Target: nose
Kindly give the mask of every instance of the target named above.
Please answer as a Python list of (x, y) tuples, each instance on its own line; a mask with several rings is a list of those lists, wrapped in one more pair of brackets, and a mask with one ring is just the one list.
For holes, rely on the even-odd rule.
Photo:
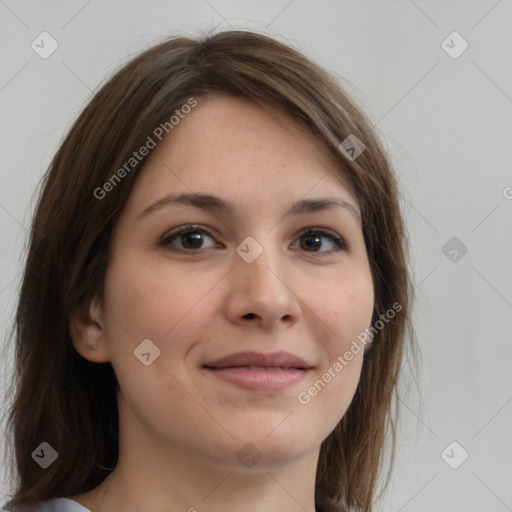
[(301, 313), (300, 301), (294, 290), (293, 279), (288, 266), (288, 271), (283, 257), (278, 254), (279, 249), (273, 250), (264, 247), (262, 253), (250, 264), (236, 253), (232, 268), (228, 275), (230, 282), (226, 308), (226, 313), (230, 321), (240, 325), (257, 324), (263, 329), (270, 331), (276, 329), (289, 328), (299, 320)]

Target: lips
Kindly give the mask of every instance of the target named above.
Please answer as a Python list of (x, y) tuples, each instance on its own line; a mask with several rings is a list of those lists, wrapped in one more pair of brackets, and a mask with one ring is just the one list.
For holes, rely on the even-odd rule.
[(215, 369), (239, 367), (277, 368), (288, 369), (296, 369), (307, 370), (312, 368), (312, 366), (299, 357), (284, 351), (266, 354), (255, 352), (243, 352), (235, 353), (208, 363), (202, 366), (211, 369)]
[(269, 354), (253, 352), (243, 352), (230, 355), (208, 363), (202, 366), (214, 377), (248, 391), (268, 393), (280, 391), (303, 380), (313, 367), (301, 358), (287, 352), (282, 351)]

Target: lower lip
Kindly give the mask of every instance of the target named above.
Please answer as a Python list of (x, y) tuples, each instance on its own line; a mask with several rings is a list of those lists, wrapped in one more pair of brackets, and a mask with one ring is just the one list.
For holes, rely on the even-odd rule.
[(221, 379), (236, 385), (241, 388), (252, 391), (279, 391), (284, 389), (303, 380), (308, 372), (308, 370), (294, 369), (251, 369), (247, 367), (228, 367), (230, 368), (206, 369), (211, 373)]

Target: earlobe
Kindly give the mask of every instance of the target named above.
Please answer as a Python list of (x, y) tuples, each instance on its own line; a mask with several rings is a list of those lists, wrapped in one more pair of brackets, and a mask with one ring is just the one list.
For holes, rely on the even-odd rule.
[(91, 301), (81, 305), (71, 314), (69, 324), (69, 331), (74, 347), (81, 356), (90, 361), (99, 363), (109, 361), (109, 357), (105, 337), (105, 329), (103, 309), (95, 296)]

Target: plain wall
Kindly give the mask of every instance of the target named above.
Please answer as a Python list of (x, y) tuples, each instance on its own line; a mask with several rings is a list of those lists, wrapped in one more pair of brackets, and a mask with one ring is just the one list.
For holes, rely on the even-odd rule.
[[(512, 165), (512, 1), (310, 1), (300, 0), (248, 1), (222, 0), (158, 1), (6, 1), (0, 3), (0, 35), (2, 62), (0, 70), (1, 145), (0, 230), (0, 309), (3, 341), (10, 343), (9, 334), (23, 262), (24, 246), (39, 182), (63, 136), (96, 87), (122, 62), (168, 34), (198, 35), (209, 28), (253, 28), (293, 45), (343, 79), (343, 83), (372, 120), (391, 156), (399, 178), (411, 247), (411, 260), (417, 297), (414, 315), (417, 338), (424, 358), (419, 388), (412, 385), (404, 407), (395, 471), (381, 508), (386, 511), (512, 511), (512, 382), (510, 363), (512, 356)], [(60, 46), (51, 56), (44, 60), (30, 46), (42, 31), (50, 33)], [(12, 362), (12, 345), (7, 345), (2, 363), (3, 382)], [(464, 449), (470, 456), (456, 469), (449, 467), (459, 461)], [(459, 444), (449, 448), (443, 459), (441, 454), (454, 440)], [(464, 43), (455, 30), (470, 46), (459, 56)], [(4, 483), (2, 504), (8, 492)]]

